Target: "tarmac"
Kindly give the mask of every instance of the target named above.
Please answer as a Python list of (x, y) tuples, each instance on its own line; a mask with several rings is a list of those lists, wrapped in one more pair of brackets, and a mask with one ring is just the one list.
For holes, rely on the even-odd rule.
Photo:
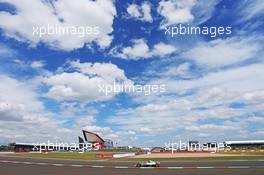
[(264, 160), (252, 161), (213, 161), (191, 162), (161, 162), (161, 168), (135, 168), (134, 165), (137, 162), (126, 162), (104, 161), (87, 161), (65, 160), (46, 159), (34, 158), (28, 158), (6, 157), (0, 156), (0, 174), (3, 175), (48, 175), (104, 175), (147, 175), (152, 174), (159, 175), (173, 175), (177, 174), (184, 175), (192, 174), (211, 175), (221, 175), (225, 174), (232, 175), (264, 175)]

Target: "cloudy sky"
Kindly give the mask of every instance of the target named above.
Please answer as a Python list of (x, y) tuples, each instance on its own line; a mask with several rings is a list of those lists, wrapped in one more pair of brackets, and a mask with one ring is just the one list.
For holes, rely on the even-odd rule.
[[(184, 140), (214, 141), (260, 139), (264, 139), (264, 45), (264, 0), (258, 0), (159, 0), (150, 1), (92, 0), (22, 0), (0, 0), (0, 143), (20, 142), (77, 141), (77, 136), (81, 134), (81, 128), (101, 134), (103, 138), (113, 139), (119, 145), (162, 145), (166, 142)], [(206, 35), (180, 35), (173, 37), (164, 33), (167, 26), (178, 26), (179, 24), (202, 27), (232, 27), (232, 34), (213, 37)], [(167, 87), (165, 92), (147, 95), (140, 93), (112, 93), (107, 95), (97, 90), (102, 86), (120, 82), (130, 84), (146, 85), (163, 84)], [(73, 35), (35, 35), (32, 29), (46, 25), (64, 27), (92, 26), (95, 33), (83, 36)]]

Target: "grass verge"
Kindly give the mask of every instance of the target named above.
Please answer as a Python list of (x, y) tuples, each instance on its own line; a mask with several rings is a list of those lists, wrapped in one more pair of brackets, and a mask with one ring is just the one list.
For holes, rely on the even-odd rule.
[[(112, 159), (112, 161), (123, 161), (138, 162), (151, 160), (155, 161), (168, 162), (197, 161), (219, 161), (240, 160), (264, 160), (264, 155), (243, 155), (239, 156), (233, 156), (213, 157), (186, 157), (166, 158), (126, 158)], [(14, 157), (35, 158), (41, 158), (56, 159), (77, 160), (103, 160), (99, 158), (96, 158), (96, 152), (90, 152), (88, 153), (81, 153), (83, 154), (77, 153), (52, 153), (46, 154), (30, 153), (20, 154), (22, 153), (16, 154), (6, 154), (0, 155), (1, 156), (10, 157)], [(103, 152), (106, 153), (106, 154), (111, 152)]]
[(100, 159), (96, 158), (96, 153), (62, 153), (50, 153), (46, 154), (34, 153), (28, 153), (22, 154), (24, 153), (21, 153), (17, 154), (6, 154), (0, 155), (0, 156), (11, 157), (15, 157), (32, 158), (42, 158), (55, 159), (59, 159), (76, 160), (98, 160)]
[(113, 160), (115, 161), (133, 161), (138, 162), (151, 160), (155, 161), (166, 162), (178, 162), (187, 161), (185, 162), (192, 161), (223, 161), (240, 160), (264, 160), (264, 156), (224, 156), (222, 157), (186, 157), (168, 158), (123, 158)]

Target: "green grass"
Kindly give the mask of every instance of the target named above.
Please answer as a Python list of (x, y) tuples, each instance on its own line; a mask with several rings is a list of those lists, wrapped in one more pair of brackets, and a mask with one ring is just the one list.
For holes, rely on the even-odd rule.
[[(264, 160), (264, 154), (259, 154), (261, 155), (246, 155), (236, 156), (206, 157), (186, 157), (166, 158), (127, 158), (111, 159), (114, 161), (129, 161), (134, 162), (151, 160), (155, 161), (159, 161), (163, 162), (167, 161), (171, 162), (186, 161), (217, 161), (238, 160)], [(1, 156), (21, 157), (38, 158), (60, 159), (77, 160), (102, 160), (98, 158), (96, 158), (96, 154), (99, 153), (103, 153), (101, 152), (90, 152), (88, 153), (81, 153), (83, 154), (77, 153), (55, 153), (41, 154), (37, 153), (17, 154), (10, 154), (0, 155)], [(103, 152), (106, 153), (114, 153), (112, 152)]]
[(57, 159), (61, 159), (78, 160), (98, 160), (98, 158), (96, 158), (96, 153), (94, 152), (90, 153), (59, 153), (55, 153), (41, 154), (37, 153), (19, 154), (6, 154), (1, 156), (21, 157), (38, 158), (44, 158)]
[(123, 158), (113, 160), (115, 161), (134, 161), (138, 162), (139, 161), (146, 161), (150, 160), (164, 162), (176, 162), (181, 161), (179, 162), (186, 161), (220, 161), (237, 160), (264, 160), (264, 156), (250, 156), (246, 155), (244, 156), (232, 156), (214, 157), (186, 157), (168, 158)]

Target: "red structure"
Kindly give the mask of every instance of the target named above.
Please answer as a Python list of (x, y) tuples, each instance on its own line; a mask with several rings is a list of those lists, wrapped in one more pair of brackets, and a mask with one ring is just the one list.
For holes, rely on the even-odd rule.
[(89, 143), (96, 144), (98, 143), (99, 145), (98, 144), (100, 150), (104, 149), (104, 144), (105, 142), (98, 134), (84, 130), (83, 129), (83, 133), (85, 141)]

